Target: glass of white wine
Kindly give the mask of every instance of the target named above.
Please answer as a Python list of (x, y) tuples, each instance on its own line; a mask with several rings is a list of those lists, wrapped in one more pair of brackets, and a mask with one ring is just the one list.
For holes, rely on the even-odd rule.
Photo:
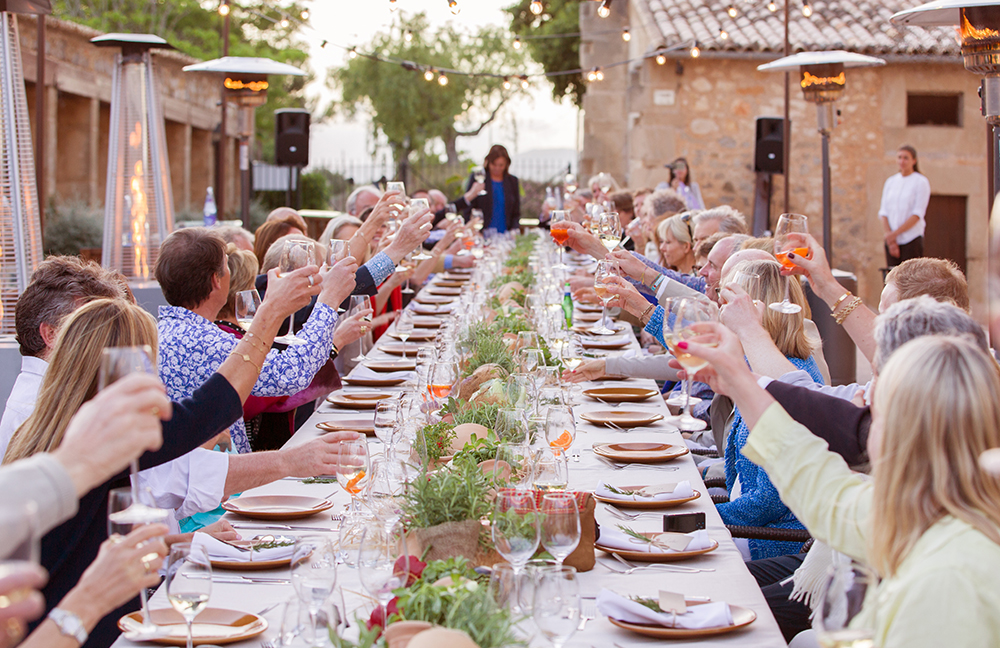
[[(289, 240), (284, 243), (279, 265), (279, 271), (282, 275), (307, 266), (315, 262), (315, 244), (311, 241)], [(294, 334), (294, 313), (288, 317), (288, 330), (286, 334), (275, 338), (274, 342), (287, 345), (298, 345), (305, 344), (305, 340)]]
[(403, 355), (402, 356), (405, 361), (407, 349), (406, 342), (412, 334), (414, 329), (414, 323), (412, 318), (405, 312), (400, 315), (395, 324), (395, 332), (396, 334), (402, 342)]
[(680, 430), (688, 431), (699, 431), (708, 426), (705, 422), (692, 416), (690, 412), (690, 390), (693, 375), (707, 366), (708, 362), (678, 347), (678, 342), (695, 339), (700, 344), (713, 347), (719, 343), (715, 336), (707, 336), (698, 332), (692, 327), (696, 324), (718, 320), (717, 311), (713, 304), (704, 300), (694, 299), (681, 299), (674, 303), (672, 309), (673, 322), (669, 337), (665, 334), (669, 330), (664, 326), (665, 340), (674, 356), (684, 368), (687, 374), (684, 386), (684, 402), (683, 411), (676, 422)]
[(612, 277), (619, 276), (619, 269), (617, 263), (612, 260), (605, 259), (598, 262), (595, 274), (595, 282), (594, 287), (598, 297), (601, 299), (603, 307), (601, 321), (591, 329), (591, 333), (597, 335), (612, 335), (616, 332), (607, 326), (607, 304), (614, 295), (610, 293), (608, 285), (609, 281)]
[(401, 197), (405, 197), (405, 186), (404, 182), (391, 181), (386, 183), (386, 191), (397, 191)]
[[(483, 166), (477, 166), (472, 168), (472, 172), (473, 178), (476, 183), (484, 184), (486, 180), (486, 172)], [(485, 195), (487, 193), (484, 189), (479, 192), (479, 196)]]
[(597, 234), (601, 242), (610, 254), (621, 242), (622, 238), (622, 228), (618, 212), (605, 212), (596, 217), (596, 224)]
[(261, 304), (261, 298), (256, 288), (238, 292), (235, 299), (235, 312), (238, 325), (245, 331), (249, 330), (253, 319)]
[(184, 617), (187, 628), (187, 648), (193, 648), (193, 621), (207, 607), (212, 587), (212, 575), (211, 564), (203, 546), (194, 546), (190, 543), (174, 543), (170, 548), (166, 571), (166, 585), (167, 597), (173, 608)]
[[(372, 306), (370, 296), (366, 295), (352, 295), (349, 299), (349, 307), (347, 315), (349, 317), (363, 310), (371, 310)], [(362, 320), (366, 324), (362, 326), (362, 337), (358, 340), (359, 348), (358, 356), (352, 359), (353, 362), (364, 362), (366, 359), (364, 348), (368, 332), (366, 325), (372, 321), (371, 313)]]

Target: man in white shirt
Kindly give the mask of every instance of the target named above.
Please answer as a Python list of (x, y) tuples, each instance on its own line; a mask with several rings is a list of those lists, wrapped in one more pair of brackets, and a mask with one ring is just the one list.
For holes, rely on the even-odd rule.
[(891, 267), (896, 266), (906, 260), (923, 256), (923, 236), (925, 228), (925, 217), (931, 191), (928, 179), (918, 171), (916, 150), (909, 146), (902, 146), (897, 153), (897, 162), (900, 172), (887, 179), (884, 185), (879, 212), (879, 217), (883, 227), (887, 266)]

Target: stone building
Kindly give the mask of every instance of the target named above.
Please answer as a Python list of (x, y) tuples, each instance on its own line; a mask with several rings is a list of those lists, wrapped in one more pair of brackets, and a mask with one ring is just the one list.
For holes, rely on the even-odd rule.
[[(88, 41), (102, 33), (78, 24), (47, 17), (46, 77), (43, 86), (46, 94), (44, 123), (45, 135), (44, 175), (45, 201), (82, 201), (96, 207), (103, 206), (106, 183), (111, 90), (116, 48), (98, 48)], [(163, 108), (175, 210), (201, 212), (207, 187), (216, 185), (216, 148), (219, 144), (218, 128), (221, 117), (219, 81), (211, 75), (183, 72), (182, 68), (198, 60), (171, 50), (153, 50)], [(36, 94), (37, 24), (33, 16), (18, 16), (26, 88), (33, 138), (37, 142), (35, 103)], [(239, 176), (236, 161), (236, 113), (231, 109), (228, 121), (226, 191), (228, 210), (238, 205)]]
[[(968, 274), (975, 316), (985, 322), (986, 303), (988, 139), (978, 96), (979, 77), (964, 70), (955, 33), (951, 28), (897, 28), (888, 22), (893, 12), (919, 4), (919, 0), (813, 0), (811, 17), (803, 16), (802, 1), (793, 0), (789, 33), (792, 52), (843, 49), (884, 58), (885, 67), (848, 70), (839, 123), (831, 138), (833, 256), (835, 265), (858, 275), (860, 294), (870, 306), (877, 305), (885, 262), (878, 211), (884, 180), (897, 171), (895, 155), (899, 145), (910, 144), (918, 150), (920, 170), (930, 179), (933, 194), (928, 212), (925, 255), (953, 258)], [(631, 63), (604, 70), (604, 80), (590, 84), (586, 94), (581, 175), (607, 170), (628, 187), (652, 186), (668, 177), (664, 164), (685, 155), (708, 206), (728, 203), (749, 215), (753, 212), (756, 178), (754, 166), (755, 118), (783, 116), (784, 74), (758, 72), (756, 66), (783, 56), (783, 1), (776, 0), (777, 12), (771, 12), (764, 0), (629, 0), (614, 3), (609, 18), (597, 17), (597, 3), (581, 3), (581, 66), (586, 70), (629, 59)], [(814, 235), (822, 239), (821, 145), (814, 106), (805, 102), (795, 74), (791, 82), (790, 211), (808, 214)], [(771, 222), (783, 211), (784, 177), (774, 176)], [(676, 45), (677, 49), (657, 61), (656, 51)], [(696, 40), (701, 56), (691, 58), (690, 46)], [(735, 20), (727, 14), (730, 4), (738, 10)], [(627, 26), (631, 38), (627, 43), (620, 35)]]

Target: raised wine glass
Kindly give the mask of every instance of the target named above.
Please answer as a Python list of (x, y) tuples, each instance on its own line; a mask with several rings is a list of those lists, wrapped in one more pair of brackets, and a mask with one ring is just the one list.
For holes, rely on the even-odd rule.
[(554, 268), (565, 269), (569, 269), (569, 265), (565, 264), (563, 256), (565, 247), (568, 241), (568, 226), (570, 221), (566, 211), (562, 210), (552, 210), (550, 218), (550, 235), (558, 247), (559, 262)]
[(252, 323), (254, 317), (261, 304), (261, 299), (257, 289), (251, 289), (236, 293), (235, 302), (235, 314), (239, 325), (244, 331), (248, 331)]
[(397, 191), (401, 197), (405, 197), (405, 186), (404, 182), (391, 181), (386, 183), (386, 191)]
[(175, 543), (171, 545), (166, 568), (166, 591), (168, 600), (172, 606), (185, 620), (187, 631), (187, 648), (193, 648), (193, 621), (207, 607), (212, 587), (212, 572), (209, 558), (203, 546), (195, 546), (190, 543)]
[(708, 301), (697, 299), (681, 299), (673, 303), (673, 322), (670, 336), (665, 335), (668, 327), (664, 327), (664, 336), (670, 350), (688, 374), (684, 384), (684, 405), (682, 415), (675, 421), (679, 429), (686, 431), (699, 431), (708, 426), (705, 422), (692, 416), (690, 412), (690, 392), (692, 376), (708, 365), (706, 361), (678, 347), (679, 342), (697, 338), (697, 342), (706, 346), (716, 346), (718, 342), (713, 336), (706, 336), (695, 331), (693, 325), (705, 322), (717, 321), (718, 317), (716, 307)]
[[(98, 392), (118, 380), (132, 373), (145, 373), (153, 375), (157, 375), (152, 349), (147, 345), (122, 347), (110, 347), (103, 349), (100, 364), (98, 370)], [(135, 501), (139, 499), (137, 487), (138, 460), (132, 460), (130, 464), (130, 471), (132, 476), (133, 494)]]
[(327, 262), (327, 265), (331, 267), (344, 258), (349, 254), (349, 248), (348, 241), (334, 238), (329, 241), (329, 250)]
[(815, 611), (814, 626), (819, 644), (824, 648), (872, 648), (874, 644), (876, 610), (872, 606), (875, 602), (875, 596), (869, 596), (878, 585), (878, 578), (871, 569), (840, 554), (834, 553), (833, 564), (829, 567), (820, 598), (820, 603)]
[(595, 291), (602, 302), (603, 308), (600, 322), (592, 328), (590, 332), (597, 335), (612, 335), (616, 332), (607, 326), (607, 304), (615, 296), (609, 292), (608, 286), (609, 280), (613, 277), (619, 276), (620, 272), (616, 261), (606, 259), (598, 262), (595, 277)]
[(610, 173), (600, 172), (597, 179), (599, 189), (606, 199), (613, 186), (613, 180)]
[[(785, 268), (792, 269), (796, 267), (794, 263), (788, 260), (788, 253), (792, 252), (799, 257), (807, 257), (810, 252), (809, 247), (803, 247), (800, 237), (790, 237), (789, 234), (803, 234), (808, 233), (807, 217), (799, 214), (786, 213), (781, 215), (775, 229), (774, 246), (775, 255), (778, 260)], [(785, 288), (784, 301), (769, 304), (769, 308), (778, 312), (788, 314), (798, 313), (802, 310), (800, 306), (790, 301), (790, 282), (792, 278), (788, 276)]]
[[(315, 257), (315, 245), (312, 241), (289, 240), (284, 243), (279, 265), (279, 274), (285, 274), (314, 263)], [(288, 317), (288, 333), (273, 340), (278, 343), (288, 345), (298, 345), (305, 344), (305, 340), (295, 335), (294, 330), (294, 313)]]
[[(352, 295), (349, 300), (348, 317), (365, 310), (372, 310), (371, 298), (367, 295)], [(362, 336), (358, 341), (359, 347), (358, 356), (352, 359), (353, 362), (364, 362), (366, 358), (364, 347), (368, 331), (368, 325), (372, 321), (371, 313), (363, 318), (363, 324), (361, 328)]]
[[(408, 214), (411, 216), (423, 210), (430, 210), (430, 204), (427, 199), (411, 199)], [(412, 261), (417, 262), (426, 260), (432, 258), (430, 254), (426, 253), (422, 245), (421, 244), (412, 255)], [(406, 285), (409, 287), (409, 280)]]
[(562, 567), (564, 560), (575, 550), (579, 543), (581, 535), (581, 525), (578, 504), (575, 496), (571, 493), (547, 493), (543, 496), (541, 504), (542, 521), (541, 542), (546, 551), (554, 557), (557, 562), (557, 566)]
[(336, 567), (337, 563), (335, 550), (329, 538), (319, 535), (305, 535), (295, 538), (291, 562), (291, 578), (293, 587), (299, 599), (308, 609), (312, 633), (312, 645), (320, 644), (321, 638), (317, 636), (317, 616), (335, 589), (337, 576)]
[[(473, 178), (476, 183), (484, 184), (486, 180), (486, 172), (483, 166), (477, 166), (472, 168), (472, 172)], [(486, 195), (487, 192), (484, 189), (479, 192), (478, 196)]]
[(622, 238), (622, 227), (618, 212), (604, 212), (595, 219), (596, 224), (597, 234), (601, 242), (610, 254), (621, 242)]

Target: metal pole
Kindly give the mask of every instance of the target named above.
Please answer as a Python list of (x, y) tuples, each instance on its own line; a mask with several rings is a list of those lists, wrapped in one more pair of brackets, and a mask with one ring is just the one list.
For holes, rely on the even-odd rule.
[[(226, 163), (228, 150), (227, 141), (227, 99), (224, 87), (221, 92), (221, 110), (219, 147), (217, 155), (216, 174), (216, 189), (215, 193), (216, 209), (219, 220), (224, 219)], [(228, 56), (229, 46), (229, 13), (223, 17), (222, 34), (222, 57)]]
[(45, 117), (45, 96), (46, 20), (45, 15), (39, 14), (37, 18), (37, 36), (36, 47), (37, 53), (36, 66), (35, 101), (35, 115), (36, 131), (35, 135), (36, 151), (35, 161), (36, 179), (36, 185), (39, 203), (40, 229), (44, 237), (46, 196), (45, 189), (45, 134), (46, 130)]
[(822, 149), (823, 193), (823, 244), (825, 253), (830, 267), (833, 267), (832, 246), (832, 210), (831, 177), (829, 147), (830, 131), (821, 130)]
[[(786, 71), (784, 75), (784, 107), (783, 124), (784, 200), (784, 213), (790, 213), (790, 173), (791, 163), (790, 156), (791, 152), (790, 141), (791, 130), (790, 119), (790, 73)], [(791, 56), (789, 34), (790, 8), (791, 0), (786, 0), (784, 6), (784, 57)]]

